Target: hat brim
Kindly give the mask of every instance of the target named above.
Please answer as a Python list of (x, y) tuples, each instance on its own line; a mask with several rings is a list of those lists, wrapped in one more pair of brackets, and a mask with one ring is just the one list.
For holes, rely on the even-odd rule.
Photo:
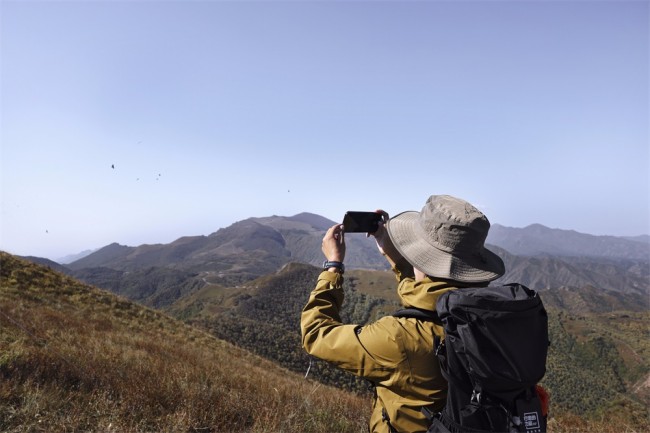
[(492, 281), (502, 276), (505, 272), (505, 267), (501, 258), (491, 251), (484, 247), (479, 251), (471, 253), (445, 251), (427, 241), (427, 237), (419, 223), (420, 213), (415, 211), (408, 211), (397, 215), (388, 221), (387, 228), (390, 237), (393, 243), (402, 256), (408, 260), (412, 265), (429, 276), (445, 279), (471, 283), (479, 283)]

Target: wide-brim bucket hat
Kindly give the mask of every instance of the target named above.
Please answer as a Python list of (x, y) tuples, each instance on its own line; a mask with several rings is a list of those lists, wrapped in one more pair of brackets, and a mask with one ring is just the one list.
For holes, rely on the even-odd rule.
[(498, 278), (504, 274), (505, 266), (501, 258), (484, 246), (490, 225), (486, 216), (472, 205), (464, 200), (447, 195), (431, 195), (420, 212), (414, 211), (402, 212), (389, 220), (386, 227), (392, 242), (404, 258), (416, 268), (432, 277), (471, 283), (489, 282)]

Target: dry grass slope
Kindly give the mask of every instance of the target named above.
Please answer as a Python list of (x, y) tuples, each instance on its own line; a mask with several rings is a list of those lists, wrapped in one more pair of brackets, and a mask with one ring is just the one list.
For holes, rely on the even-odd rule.
[(110, 294), (82, 284), (59, 273), (37, 266), (0, 252), (0, 431), (16, 432), (29, 431), (84, 431), (147, 432), (151, 431), (242, 432), (356, 432), (365, 430), (369, 408), (367, 399), (314, 383), (156, 311), (139, 306)]

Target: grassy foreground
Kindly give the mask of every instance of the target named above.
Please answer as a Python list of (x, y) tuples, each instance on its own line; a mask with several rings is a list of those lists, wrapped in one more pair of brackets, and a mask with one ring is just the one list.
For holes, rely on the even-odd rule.
[(0, 432), (36, 431), (59, 432), (68, 431), (137, 432), (165, 431), (228, 432), (358, 432), (366, 430), (369, 399), (316, 384), (264, 360), (155, 311), (139, 306), (46, 269), (23, 261), (5, 253), (0, 253)]

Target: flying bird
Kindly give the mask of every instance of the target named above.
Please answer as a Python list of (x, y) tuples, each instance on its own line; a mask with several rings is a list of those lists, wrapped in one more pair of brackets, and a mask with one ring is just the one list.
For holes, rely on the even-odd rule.
[(113, 170), (115, 168), (114, 164), (112, 164), (111, 167)]

